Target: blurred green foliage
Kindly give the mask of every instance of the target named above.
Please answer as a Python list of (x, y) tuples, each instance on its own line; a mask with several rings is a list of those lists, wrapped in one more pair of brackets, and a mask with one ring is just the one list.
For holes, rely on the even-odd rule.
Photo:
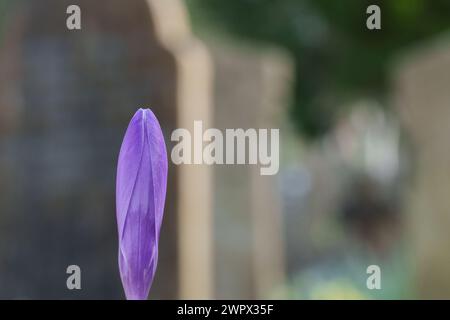
[[(389, 66), (395, 55), (448, 29), (450, 25), (450, 0), (389, 0), (382, 1), (362, 0), (186, 0), (196, 29), (225, 33), (246, 40), (278, 45), (290, 51), (296, 62), (296, 79), (293, 90), (294, 97), (290, 110), (290, 115), (300, 132), (308, 137), (319, 137), (330, 129), (339, 111), (338, 107), (358, 97), (371, 97), (382, 102), (386, 98)], [(367, 30), (366, 25), (366, 8), (373, 3), (381, 7), (381, 30)]]

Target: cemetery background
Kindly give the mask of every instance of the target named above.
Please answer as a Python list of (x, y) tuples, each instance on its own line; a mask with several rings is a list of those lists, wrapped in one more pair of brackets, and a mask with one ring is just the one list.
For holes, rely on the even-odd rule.
[[(448, 132), (450, 89), (449, 6), (446, 1), (398, 1), (381, 4), (382, 30), (370, 31), (365, 28), (365, 9), (371, 2), (349, 0), (339, 5), (329, 1), (286, 0), (278, 1), (130, 0), (68, 1), (64, 0), (2, 1), (1, 6), (0, 85), (0, 298), (13, 299), (123, 299), (118, 270), (114, 196), (116, 159), (125, 127), (137, 107), (151, 107), (161, 121), (169, 151), (173, 145), (169, 134), (177, 127), (191, 128), (194, 120), (203, 120), (205, 126), (220, 128), (280, 128), (281, 168), (277, 176), (260, 176), (258, 166), (171, 166), (158, 269), (149, 298), (450, 298), (450, 257), (448, 251), (450, 221)], [(82, 9), (82, 30), (66, 30), (66, 8), (75, 3)], [(68, 290), (66, 268), (75, 263), (82, 269), (82, 290)], [(366, 267), (373, 264), (381, 266), (382, 290), (368, 290)]]

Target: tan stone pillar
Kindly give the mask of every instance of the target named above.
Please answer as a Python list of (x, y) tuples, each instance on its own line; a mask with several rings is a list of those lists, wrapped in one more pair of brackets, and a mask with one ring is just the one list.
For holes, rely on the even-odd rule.
[[(212, 180), (212, 167), (204, 165), (181, 165), (177, 167), (178, 173), (177, 190), (177, 216), (179, 275), (179, 297), (185, 299), (197, 299), (212, 298), (213, 293), (212, 228), (212, 216), (211, 211), (213, 195)], [(148, 0), (156, 37), (164, 48), (172, 55), (175, 64), (176, 80), (176, 119), (177, 127), (186, 128), (192, 133), (194, 120), (202, 120), (205, 128), (210, 127), (211, 111), (211, 102), (212, 73), (208, 54), (202, 44), (191, 35), (187, 14), (183, 3), (179, 0)]]
[(395, 72), (395, 104), (400, 114), (401, 119), (413, 143), (413, 179), (410, 191), (406, 200), (407, 206), (405, 217), (409, 222), (410, 235), (409, 240), (412, 248), (413, 268), (416, 273), (417, 294), (422, 298), (450, 298), (450, 253), (448, 249), (450, 242), (450, 145), (450, 47), (447, 41), (433, 43), (425, 50), (418, 50), (404, 59)]

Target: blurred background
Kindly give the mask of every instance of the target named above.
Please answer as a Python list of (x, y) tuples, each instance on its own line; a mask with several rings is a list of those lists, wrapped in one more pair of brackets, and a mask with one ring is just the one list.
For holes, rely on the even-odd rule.
[[(161, 236), (159, 266), (149, 298), (296, 299), (375, 299), (450, 298), (450, 196), (450, 89), (450, 3), (446, 0), (345, 1), (311, 0), (96, 0), (0, 1), (0, 299), (123, 299), (117, 263), (117, 235), (115, 217), (115, 172), (119, 148), (128, 123), (137, 108), (151, 107), (161, 122), (169, 152), (175, 143), (170, 141), (171, 132), (178, 127), (191, 128), (194, 120), (203, 120), (206, 128), (280, 128), (280, 172), (274, 176), (261, 176), (257, 165), (170, 165), (167, 202)], [(67, 267), (74, 264), (81, 267), (81, 290), (66, 289)], [(81, 30), (68, 30), (66, 8), (74, 3), (81, 8)], [(381, 8), (381, 30), (368, 30), (366, 8), (373, 3)], [(369, 290), (366, 283), (370, 264), (381, 269), (381, 289)]]

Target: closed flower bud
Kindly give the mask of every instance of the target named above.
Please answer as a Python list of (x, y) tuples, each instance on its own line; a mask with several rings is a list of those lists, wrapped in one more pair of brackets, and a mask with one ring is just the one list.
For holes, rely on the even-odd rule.
[(166, 194), (168, 165), (167, 154), (163, 135), (159, 123), (152, 111), (148, 109), (139, 109), (132, 118), (121, 146), (118, 162), (116, 182), (116, 212), (118, 228), (119, 244), (119, 266), (121, 279), (127, 299), (146, 299), (148, 295), (156, 270), (158, 258), (158, 245)]

